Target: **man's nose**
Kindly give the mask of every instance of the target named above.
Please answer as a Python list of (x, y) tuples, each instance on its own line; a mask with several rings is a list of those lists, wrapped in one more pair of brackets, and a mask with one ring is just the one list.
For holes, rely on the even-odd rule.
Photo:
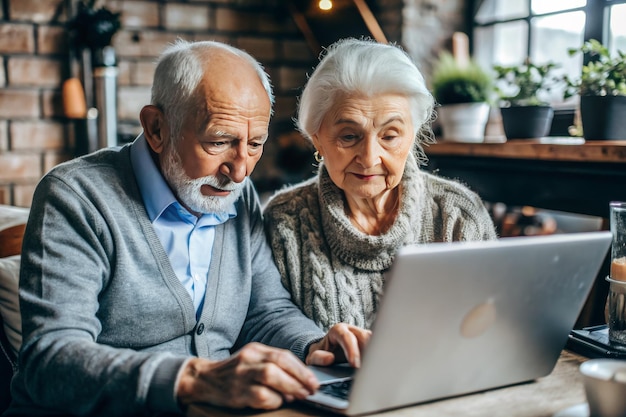
[(248, 156), (246, 146), (239, 145), (232, 148), (231, 151), (231, 157), (222, 166), (221, 172), (228, 177), (232, 181), (236, 183), (241, 183), (247, 175), (247, 162)]

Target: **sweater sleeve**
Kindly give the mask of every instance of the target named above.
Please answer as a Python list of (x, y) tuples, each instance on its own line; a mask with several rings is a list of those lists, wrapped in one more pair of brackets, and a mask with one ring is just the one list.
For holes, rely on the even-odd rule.
[(289, 206), (276, 200), (272, 200), (265, 209), (263, 214), (266, 234), (268, 238), (274, 260), (281, 276), (282, 283), (289, 292), (293, 301), (301, 307), (303, 298), (302, 287), (302, 269), (300, 263), (300, 257), (296, 255), (300, 251), (301, 243), (297, 232), (301, 230), (295, 223), (299, 217), (292, 213)]
[[(497, 238), (495, 226), (480, 196), (462, 184), (446, 180), (441, 180), (437, 183), (433, 201), (436, 206), (431, 209), (431, 213), (439, 213), (442, 228), (441, 232), (444, 240), (455, 241), (490, 240)], [(439, 215), (433, 214), (433, 223), (437, 224)]]
[(320, 329), (309, 319), (301, 311), (292, 301), (289, 293), (282, 284), (279, 271), (273, 261), (272, 252), (265, 235), (260, 206), (255, 198), (251, 198), (250, 216), (252, 261), (252, 279), (251, 298), (246, 320), (238, 346), (254, 341), (290, 350), (303, 360), (310, 344), (324, 336), (324, 332)]
[[(104, 222), (93, 205), (58, 178), (49, 175), (42, 180), (35, 193), (24, 241), (20, 288), (20, 298), (23, 326), (23, 344), (13, 390), (14, 404), (27, 410), (33, 406), (53, 413), (91, 416), (143, 414), (147, 411), (178, 411), (174, 392), (177, 373), (186, 358), (167, 353), (141, 352), (97, 343), (102, 327), (98, 314), (100, 293), (112, 273), (111, 262), (115, 249)], [(167, 393), (156, 400), (149, 401), (148, 396), (155, 398), (156, 393)], [(150, 410), (151, 404), (159, 407)], [(154, 379), (158, 369), (159, 377)], [(40, 412), (26, 412), (35, 415)]]

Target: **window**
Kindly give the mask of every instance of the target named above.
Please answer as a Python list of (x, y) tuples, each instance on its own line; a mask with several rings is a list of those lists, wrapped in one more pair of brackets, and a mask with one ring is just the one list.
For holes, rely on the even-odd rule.
[[(563, 72), (575, 77), (580, 73), (584, 57), (577, 55), (570, 57), (566, 51), (570, 48), (579, 47), (585, 40), (593, 38), (600, 40), (614, 53), (618, 50), (626, 51), (626, 8), (626, 0), (476, 0), (477, 12), (474, 17), (473, 43), (475, 56), (478, 62), (486, 68), (490, 68), (493, 64), (512, 65), (521, 63), (528, 57), (537, 64), (552, 61), (559, 63)], [(561, 101), (561, 92), (555, 91), (553, 98), (555, 104)]]

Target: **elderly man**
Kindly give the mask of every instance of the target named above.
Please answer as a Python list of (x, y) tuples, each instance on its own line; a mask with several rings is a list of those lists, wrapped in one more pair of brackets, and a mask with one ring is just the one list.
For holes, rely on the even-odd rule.
[(117, 149), (108, 149), (59, 165), (43, 178), (35, 192), (23, 250), (20, 295), (23, 323), (23, 344), (12, 388), (13, 401), (7, 415), (123, 415), (183, 412), (191, 404), (211, 404), (230, 407), (276, 408), (286, 401), (305, 397), (317, 389), (316, 377), (301, 363), (324, 365), (344, 360), (359, 367), (361, 349), (369, 337), (369, 331), (339, 323), (325, 335), (294, 306), (282, 285), (265, 237), (258, 198), (248, 178), (260, 157), (267, 137), (273, 97), (268, 77), (251, 55), (217, 42), (178, 43), (167, 49), (159, 60), (152, 90), (152, 104), (143, 108), (140, 115), (144, 133), (131, 144)]

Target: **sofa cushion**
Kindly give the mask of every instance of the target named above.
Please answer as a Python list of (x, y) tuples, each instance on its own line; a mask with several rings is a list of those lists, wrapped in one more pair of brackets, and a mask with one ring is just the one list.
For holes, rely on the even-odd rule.
[(29, 209), (27, 208), (3, 205), (0, 205), (0, 257), (4, 257), (19, 254), (21, 250), (22, 241), (26, 222), (28, 221)]
[(4, 342), (9, 341), (11, 352), (16, 354), (21, 345), (21, 318), (19, 309), (18, 292), (20, 261), (19, 255), (21, 247), (25, 225), (28, 219), (29, 212), (28, 208), (4, 205), (0, 205), (0, 312), (3, 335), (3, 347), (8, 348)]
[(20, 255), (9, 256), (11, 257), (0, 258), (0, 315), (1, 315), (5, 333), (10, 344), (14, 354), (17, 354), (21, 345), (22, 336), (21, 335), (21, 319), (19, 307), (18, 290), (20, 262)]

